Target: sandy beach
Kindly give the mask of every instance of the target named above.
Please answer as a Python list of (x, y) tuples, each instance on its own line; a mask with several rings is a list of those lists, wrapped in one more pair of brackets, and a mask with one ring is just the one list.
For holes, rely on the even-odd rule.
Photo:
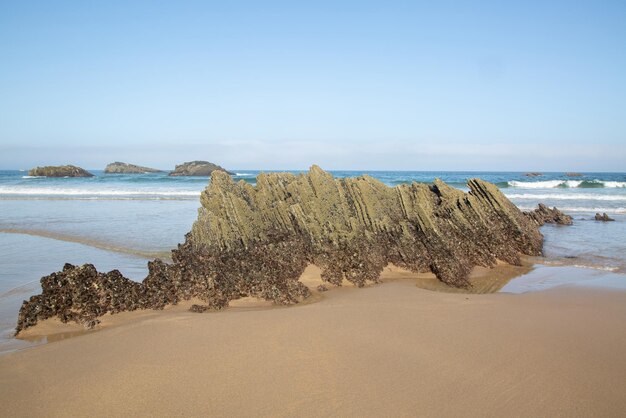
[(0, 418), (29, 417), (495, 417), (626, 417), (626, 2), (389, 2), (149, 2), (3, 1), (0, 11)]
[[(197, 315), (180, 306), (157, 312), (126, 313), (106, 318), (102, 329), (0, 357), (0, 411), (3, 416), (462, 416), (623, 416), (626, 412), (626, 292), (567, 287), (523, 294), (467, 294), (434, 292), (416, 287), (415, 280), (401, 280), (402, 273), (388, 271), (383, 284), (361, 289), (346, 286), (315, 295), (312, 302), (285, 308), (258, 305), (247, 299), (224, 311)], [(40, 333), (49, 333), (58, 328), (49, 323), (34, 327)], [(316, 284), (315, 269), (308, 269), (308, 285)]]

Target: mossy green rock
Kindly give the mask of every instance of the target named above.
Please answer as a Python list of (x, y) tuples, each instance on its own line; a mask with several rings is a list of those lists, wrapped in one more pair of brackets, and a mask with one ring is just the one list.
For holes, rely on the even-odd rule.
[(76, 166), (70, 165), (64, 165), (62, 166), (51, 166), (37, 167), (29, 170), (28, 175), (31, 176), (58, 177), (93, 177), (94, 175), (86, 170), (82, 168)]

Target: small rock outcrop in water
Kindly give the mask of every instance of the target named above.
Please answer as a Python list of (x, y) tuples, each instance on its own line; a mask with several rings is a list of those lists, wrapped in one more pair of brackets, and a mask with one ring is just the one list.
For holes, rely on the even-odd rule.
[(148, 264), (149, 275), (140, 284), (123, 278), (119, 272), (99, 273), (90, 264), (78, 267), (66, 265), (63, 271), (42, 278), (43, 293), (22, 303), (16, 332), (56, 315), (63, 321), (77, 321), (91, 327), (102, 314), (142, 308), (159, 308), (195, 297), (204, 302), (193, 307), (195, 312), (226, 307), (230, 300), (251, 296), (285, 304), (297, 303), (310, 295), (310, 290), (298, 280), (308, 264), (313, 263), (321, 269), (323, 280), (339, 286), (345, 279), (359, 286), (377, 281), (384, 267), (389, 263), (416, 272), (432, 272), (442, 281), (454, 287), (469, 287), (468, 276), (474, 266), (495, 266), (497, 259), (520, 265), (520, 254), (537, 255), (541, 253), (543, 239), (535, 219), (523, 213), (504, 196), (495, 185), (476, 179), (468, 180), (469, 194), (453, 188), (438, 180), (431, 185), (415, 183), (389, 187), (369, 176), (338, 179), (314, 165), (307, 174), (271, 173), (258, 175), (255, 187), (243, 181), (236, 183), (225, 171), (214, 172), (210, 184), (202, 193), (198, 218), (184, 242), (172, 251), (172, 265), (156, 259)]
[(215, 171), (220, 171), (225, 172), (231, 175), (235, 173), (230, 172), (218, 165), (205, 161), (193, 161), (191, 162), (187, 162), (176, 166), (174, 171), (169, 173), (170, 176), (210, 176)]
[(538, 226), (541, 226), (547, 223), (552, 223), (562, 225), (572, 225), (573, 221), (571, 216), (565, 214), (559, 210), (555, 206), (551, 209), (545, 205), (540, 203), (538, 206), (538, 208), (533, 211), (528, 212), (524, 212), (527, 216), (537, 223)]
[(606, 213), (600, 214), (601, 213), (596, 213), (595, 216), (595, 220), (598, 221), (606, 222), (610, 221), (614, 221), (614, 219), (609, 217)]
[(82, 168), (71, 165), (66, 165), (62, 166), (51, 166), (37, 167), (29, 170), (28, 175), (31, 176), (60, 177), (93, 177), (94, 175), (86, 170)]
[(568, 177), (580, 177), (584, 176), (584, 174), (576, 172), (568, 172), (564, 174)]
[(107, 165), (103, 173), (112, 174), (133, 174), (154, 173), (158, 173), (163, 171), (161, 170), (155, 169), (122, 162), (115, 162)]
[(523, 174), (527, 177), (536, 177), (543, 176), (543, 173), (539, 172), (530, 172)]

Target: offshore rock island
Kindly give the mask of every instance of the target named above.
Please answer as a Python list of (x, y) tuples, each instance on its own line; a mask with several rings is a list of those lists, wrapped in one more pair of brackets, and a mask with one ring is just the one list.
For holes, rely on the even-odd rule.
[(164, 171), (156, 169), (123, 162), (115, 162), (108, 164), (105, 168), (104, 173), (109, 174), (134, 174), (155, 173), (159, 173)]
[(83, 168), (71, 165), (64, 165), (62, 166), (51, 166), (37, 167), (29, 170), (28, 173), (29, 176), (53, 177), (93, 177), (94, 175)]
[(266, 173), (258, 175), (255, 187), (243, 181), (235, 183), (226, 171), (213, 171), (211, 181), (201, 195), (198, 217), (184, 243), (172, 252), (172, 264), (157, 259), (148, 264), (149, 273), (142, 283), (131, 281), (116, 270), (100, 274), (92, 265), (76, 266), (66, 264), (63, 271), (41, 278), (43, 292), (24, 302), (20, 310), (16, 333), (48, 318), (57, 317), (63, 322), (75, 321), (92, 328), (103, 314), (140, 309), (158, 309), (196, 297), (204, 304), (191, 307), (197, 312), (225, 307), (231, 300), (251, 296), (283, 304), (298, 303), (310, 295), (310, 290), (298, 280), (309, 263), (318, 266), (324, 281), (337, 286), (346, 280), (360, 287), (370, 282), (378, 282), (382, 270), (390, 263), (414, 272), (433, 272), (440, 281), (454, 287), (467, 288), (471, 286), (468, 278), (473, 266), (494, 267), (498, 260), (519, 266), (521, 255), (541, 255), (543, 239), (538, 227), (545, 222), (565, 223), (561, 212), (540, 207), (538, 215), (523, 213), (505, 197), (495, 185), (478, 179), (468, 180), (470, 192), (466, 193), (437, 180), (431, 185), (415, 183), (389, 187), (371, 177), (336, 178), (314, 165), (308, 173), (296, 175), (289, 173)]
[(176, 165), (174, 171), (170, 172), (168, 176), (211, 176), (214, 171), (221, 171), (233, 175), (233, 173), (216, 164), (206, 161), (193, 161), (189, 162), (186, 162), (180, 165)]

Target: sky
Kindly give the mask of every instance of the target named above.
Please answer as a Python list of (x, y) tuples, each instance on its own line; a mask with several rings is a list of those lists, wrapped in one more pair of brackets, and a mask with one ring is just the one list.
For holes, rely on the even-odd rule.
[(167, 169), (187, 160), (208, 160), (233, 169), (305, 169), (312, 164), (336, 170), (626, 171), (626, 1), (425, 2), (318, 1), (314, 2), (160, 1), (0, 1), (0, 169), (25, 169), (38, 165), (74, 164), (90, 169), (102, 169), (108, 162), (121, 161)]

